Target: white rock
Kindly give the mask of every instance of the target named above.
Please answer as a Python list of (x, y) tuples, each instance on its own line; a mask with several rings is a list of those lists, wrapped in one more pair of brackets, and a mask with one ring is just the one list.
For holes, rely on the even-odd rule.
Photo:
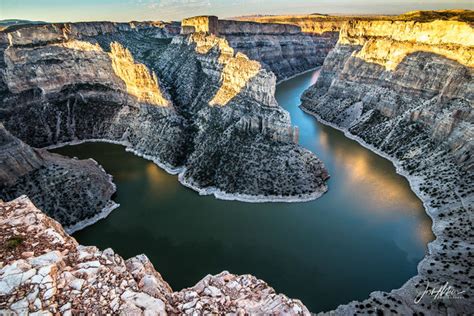
[(212, 286), (208, 286), (204, 291), (205, 294), (210, 296), (213, 297), (221, 296), (222, 294), (222, 292), (216, 287)]
[(26, 298), (24, 298), (21, 300), (16, 302), (11, 305), (10, 306), (11, 310), (12, 310), (19, 314), (24, 314), (28, 312), (28, 308), (29, 304)]
[(28, 261), (31, 265), (35, 267), (42, 266), (52, 265), (60, 261), (61, 261), (62, 257), (61, 253), (58, 251), (52, 251), (39, 256), (28, 259)]
[(42, 304), (40, 299), (38, 298), (36, 298), (33, 305), (34, 305), (35, 309), (38, 310), (42, 308)]
[(193, 299), (197, 297), (198, 297), (198, 293), (195, 291), (189, 291), (185, 293), (184, 297), (186, 301), (188, 301)]
[(103, 255), (105, 255), (107, 257), (113, 257), (115, 254), (113, 250), (114, 249), (108, 248), (103, 251)]
[(53, 265), (46, 265), (48, 266), (44, 266), (39, 269), (38, 274), (44, 277), (45, 276), (50, 274), (52, 269)]
[(52, 244), (60, 243), (64, 243), (64, 240), (62, 236), (56, 231), (52, 228), (51, 228), (44, 230), (43, 234), (47, 235), (53, 238)]
[(60, 311), (63, 312), (64, 312), (71, 309), (71, 303), (68, 303), (64, 304), (61, 308), (60, 306)]
[(109, 305), (112, 310), (115, 311), (118, 309), (119, 305), (119, 298), (117, 297), (115, 297), (111, 302)]
[(37, 299), (37, 296), (39, 292), (39, 290), (36, 286), (27, 296), (27, 298), (28, 302), (32, 303), (33, 302)]
[(5, 295), (9, 294), (16, 288), (20, 285), (24, 283), (31, 278), (36, 274), (36, 269), (31, 269), (25, 272), (22, 271), (18, 266), (14, 265), (10, 265), (2, 269), (0, 273), (0, 295)]
[(83, 262), (83, 263), (78, 264), (78, 267), (82, 269), (97, 268), (101, 266), (100, 262), (96, 260), (96, 261)]
[(127, 303), (138, 307), (142, 309), (154, 312), (155, 314), (166, 313), (165, 306), (164, 302), (161, 300), (150, 296), (144, 293), (139, 293), (127, 290), (121, 295), (121, 299)]
[(29, 316), (41, 316), (54, 315), (51, 312), (47, 311), (36, 311), (38, 312), (30, 313)]
[(191, 308), (195, 306), (198, 301), (198, 299), (195, 299), (195, 300), (188, 302), (184, 304), (183, 304), (182, 308), (184, 309), (182, 310), (186, 310)]
[(41, 283), (41, 282), (43, 278), (43, 276), (39, 274), (34, 275), (31, 279), (30, 282), (34, 284), (38, 284)]
[(56, 292), (56, 289), (55, 288), (51, 288), (47, 290), (43, 295), (43, 299), (46, 300), (50, 299)]
[(53, 281), (52, 277), (50, 276), (52, 275), (46, 275), (41, 281), (41, 283), (45, 284), (48, 283), (52, 283)]

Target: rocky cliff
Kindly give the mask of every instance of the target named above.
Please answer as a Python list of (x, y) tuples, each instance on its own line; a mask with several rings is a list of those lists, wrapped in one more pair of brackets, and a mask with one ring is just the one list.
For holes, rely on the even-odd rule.
[(275, 77), (272, 72), (266, 70), (257, 62), (240, 53), (235, 53), (226, 40), (211, 34), (195, 33), (190, 35), (175, 37), (169, 47), (152, 66), (172, 93), (177, 110), (187, 119), (191, 126), (190, 132), (194, 139), (192, 153), (187, 157), (186, 170), (179, 176), (182, 182), (194, 188), (202, 188), (201, 193), (213, 193), (222, 198), (236, 198), (253, 201), (274, 200), (303, 200), (315, 198), (327, 189), (324, 183), (328, 176), (321, 162), (313, 154), (295, 144), (295, 130), (291, 125), (288, 113), (281, 108), (274, 99)]
[[(398, 171), (409, 179), (413, 189), (424, 202), (427, 211), (433, 220), (433, 231), (438, 238), (429, 245), (429, 252), (418, 268), (418, 275), (410, 280), (401, 288), (390, 293), (375, 292), (365, 302), (354, 302), (338, 308), (335, 313), (343, 314), (360, 312), (366, 313), (375, 309), (402, 313), (449, 314), (453, 313), (462, 314), (472, 310), (472, 246), (474, 242), (472, 231), (472, 212), (474, 201), (474, 192), (472, 184), (474, 179), (473, 151), (474, 97), (473, 65), (474, 49), (474, 32), (470, 23), (454, 19), (432, 21), (431, 17), (423, 18), (423, 14), (413, 14), (422, 22), (410, 21), (403, 16), (393, 21), (380, 20), (348, 22), (341, 30), (338, 44), (325, 60), (319, 80), (304, 94), (302, 108), (328, 124), (345, 131), (346, 135), (357, 140), (369, 148), (394, 161)], [(417, 304), (413, 303), (415, 299), (426, 287), (438, 288), (447, 283), (454, 294), (443, 300), (433, 300), (433, 296), (427, 295)]]
[(0, 201), (0, 313), (15, 313), (21, 315), (36, 312), (66, 315), (79, 314), (121, 314), (130, 315), (193, 314), (239, 314), (243, 313), (260, 314), (310, 314), (301, 302), (277, 293), (264, 282), (249, 275), (236, 276), (225, 271), (215, 276), (208, 275), (192, 287), (174, 293), (144, 254), (125, 260), (109, 248), (101, 251), (95, 247), (81, 246), (63, 230), (60, 224), (42, 213), (25, 196), (8, 203)]
[(109, 200), (115, 191), (115, 187), (111, 181), (111, 177), (93, 160), (77, 160), (50, 153), (43, 149), (32, 148), (13, 136), (0, 123), (0, 196), (7, 200), (13, 199), (23, 194), (27, 194), (35, 204), (45, 209), (49, 215), (62, 223), (69, 231), (73, 231), (106, 215), (118, 205)]
[[(37, 147), (55, 146), (66, 143), (93, 140), (116, 142), (127, 146), (132, 151), (151, 160), (172, 173), (180, 173), (179, 180), (203, 194), (214, 194), (219, 197), (253, 201), (315, 199), (328, 189), (325, 183), (328, 176), (324, 166), (315, 155), (297, 145), (298, 130), (291, 125), (288, 113), (278, 106), (274, 98), (275, 76), (258, 62), (234, 50), (225, 39), (203, 32), (169, 38), (165, 26), (147, 24), (82, 23), (78, 24), (55, 24), (22, 26), (0, 32), (0, 51), (3, 57), (0, 72), (1, 121), (10, 132), (28, 144)], [(47, 204), (41, 204), (47, 212), (53, 212)]]
[[(218, 20), (217, 17), (197, 17), (184, 20), (182, 32), (188, 34), (200, 30), (226, 39), (231, 47), (247, 56), (251, 59), (259, 61), (265, 67), (275, 73), (278, 81), (321, 65), (329, 51), (334, 47), (338, 37), (338, 31), (344, 20), (316, 23), (307, 23), (305, 27), (290, 23), (264, 23), (257, 21)], [(308, 30), (310, 24), (313, 28), (312, 32)], [(319, 33), (315, 30), (319, 28)]]

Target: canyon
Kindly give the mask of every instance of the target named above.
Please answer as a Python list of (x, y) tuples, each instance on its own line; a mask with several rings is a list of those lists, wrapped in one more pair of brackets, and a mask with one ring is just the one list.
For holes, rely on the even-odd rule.
[[(200, 20), (197, 21), (193, 18), (183, 20), (183, 33), (185, 34), (200, 30), (203, 24), (212, 26), (206, 31), (226, 39), (231, 47), (237, 51), (243, 53), (251, 59), (259, 61), (263, 66), (274, 73), (279, 81), (289, 78), (295, 75), (321, 65), (329, 51), (335, 46), (338, 38), (338, 33), (345, 19), (320, 21), (317, 27), (314, 22), (309, 22), (314, 28), (310, 30), (297, 24), (293, 25), (288, 23), (259, 23), (262, 21), (247, 21), (221, 20), (214, 17), (205, 17), (213, 21), (204, 23)], [(248, 42), (248, 38), (252, 38), (252, 42)]]
[[(126, 145), (129, 150), (152, 161), (171, 173), (179, 173), (179, 181), (203, 194), (247, 201), (303, 201), (317, 198), (327, 190), (328, 171), (313, 153), (297, 145), (298, 129), (290, 125), (289, 115), (274, 99), (275, 83), (322, 64), (320, 79), (302, 97), (302, 109), (392, 161), (425, 204), (437, 239), (429, 245), (429, 252), (418, 268), (418, 274), (402, 287), (389, 293), (375, 292), (367, 300), (337, 307), (335, 314), (363, 313), (386, 310), (392, 313), (468, 313), (472, 308), (472, 254), (473, 158), (472, 154), (473, 118), (473, 36), (471, 11), (412, 13), (396, 17), (345, 18), (320, 16), (251, 18), (247, 21), (218, 20), (215, 16), (184, 19), (181, 30), (174, 23), (89, 23), (16, 26), (0, 31), (0, 69), (2, 184), (0, 197), (6, 201), (27, 194), (11, 202), (2, 202), (2, 244), (13, 244), (0, 258), (1, 308), (22, 312), (28, 310), (75, 311), (85, 305), (92, 311), (101, 306), (112, 312), (189, 312), (310, 313), (302, 303), (277, 294), (263, 282), (251, 276), (237, 276), (227, 273), (206, 277), (193, 288), (174, 293), (144, 255), (125, 261), (112, 251), (80, 246), (55, 221), (42, 214), (31, 202), (71, 231), (109, 213), (116, 205), (110, 200), (115, 189), (109, 176), (95, 162), (64, 158), (39, 148), (84, 141), (107, 141)], [(413, 299), (429, 285), (442, 285), (448, 282), (462, 297), (432, 302), (427, 296), (417, 305)], [(97, 292), (105, 283), (114, 295), (85, 297), (73, 284), (86, 284), (89, 292)], [(68, 306), (64, 299), (68, 294), (77, 298)]]

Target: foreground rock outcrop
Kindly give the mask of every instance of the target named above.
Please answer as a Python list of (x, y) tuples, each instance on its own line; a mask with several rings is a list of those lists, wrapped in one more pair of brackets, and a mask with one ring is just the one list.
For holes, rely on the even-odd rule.
[[(394, 162), (398, 172), (407, 177), (413, 189), (423, 201), (428, 213), (433, 220), (433, 231), (438, 238), (429, 245), (429, 252), (418, 267), (418, 275), (410, 280), (401, 288), (388, 293), (374, 292), (367, 301), (350, 303), (337, 309), (336, 314), (366, 313), (375, 310), (396, 312), (403, 314), (413, 313), (436, 314), (468, 314), (473, 310), (472, 263), (472, 248), (474, 244), (472, 211), (474, 206), (474, 157), (473, 153), (474, 119), (473, 75), (474, 41), (474, 32), (470, 24), (451, 17), (449, 21), (432, 21), (431, 14), (423, 22), (407, 21), (351, 21), (342, 28), (337, 46), (327, 57), (318, 80), (302, 97), (302, 109), (328, 124), (344, 131), (348, 137), (354, 138), (364, 145)], [(434, 295), (425, 295), (418, 303), (414, 301), (427, 287), (438, 289), (446, 284), (446, 290), (441, 299), (435, 299)], [(410, 14), (422, 20), (423, 14)]]
[(208, 275), (192, 287), (174, 293), (145, 255), (141, 255), (125, 260), (110, 249), (101, 251), (95, 247), (80, 246), (73, 238), (66, 234), (59, 223), (48, 217), (35, 207), (27, 197), (23, 196), (11, 202), (0, 202), (0, 314), (11, 313), (23, 314), (36, 312), (59, 313), (63, 315), (80, 314), (129, 314), (137, 315), (177, 314), (240, 313), (263, 314), (310, 314), (305, 306), (298, 300), (290, 299), (282, 294), (278, 294), (264, 282), (249, 275), (236, 276), (225, 271), (215, 276)]

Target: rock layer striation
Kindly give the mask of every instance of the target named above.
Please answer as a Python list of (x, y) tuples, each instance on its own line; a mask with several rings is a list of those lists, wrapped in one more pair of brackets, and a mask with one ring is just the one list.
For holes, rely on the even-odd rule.
[(288, 23), (264, 23), (256, 21), (219, 20), (213, 16), (189, 18), (183, 21), (182, 33), (187, 34), (200, 30), (226, 39), (231, 47), (247, 56), (251, 59), (259, 61), (263, 66), (274, 73), (279, 81), (321, 65), (329, 51), (335, 46), (338, 36), (338, 32), (344, 20), (321, 22), (319, 32), (315, 31), (317, 27), (314, 22), (312, 32), (300, 25)]

